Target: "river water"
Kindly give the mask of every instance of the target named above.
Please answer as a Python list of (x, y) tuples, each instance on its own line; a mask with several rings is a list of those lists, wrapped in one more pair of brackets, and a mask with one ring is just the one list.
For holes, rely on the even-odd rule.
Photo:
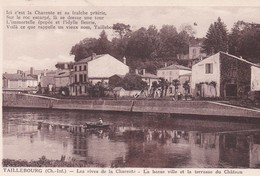
[[(49, 159), (60, 159), (63, 154), (67, 160), (81, 160), (98, 167), (139, 167), (162, 168), (260, 168), (260, 122), (247, 122), (235, 120), (229, 123), (226, 119), (217, 120), (219, 117), (209, 118), (197, 118), (173, 115), (157, 114), (140, 114), (126, 113), (53, 110), (3, 108), (3, 158), (16, 159), (37, 160), (44, 155)], [(49, 126), (43, 126), (40, 128), (37, 121), (41, 120), (52, 123), (72, 124), (77, 123), (93, 122), (97, 121), (101, 116), (105, 123), (111, 124), (110, 129), (96, 129), (88, 130), (83, 133), (73, 133), (66, 129)]]

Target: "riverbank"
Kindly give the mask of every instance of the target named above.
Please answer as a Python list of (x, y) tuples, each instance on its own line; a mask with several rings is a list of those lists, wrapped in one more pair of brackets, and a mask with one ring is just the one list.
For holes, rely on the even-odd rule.
[(73, 99), (59, 99), (41, 96), (28, 94), (13, 94), (3, 93), (3, 107), (35, 108), (52, 109), (61, 109), (80, 110), (103, 111), (132, 112), (155, 113), (183, 114), (192, 115), (220, 116), (235, 117), (241, 117), (260, 118), (260, 110), (237, 106), (232, 105), (221, 102), (211, 101), (182, 101), (160, 100), (162, 101), (154, 100), (89, 100), (79, 99), (81, 100)]
[(37, 160), (33, 160), (29, 161), (25, 160), (5, 159), (2, 160), (2, 163), (3, 167), (90, 167), (92, 166), (93, 168), (93, 164), (87, 164), (87, 163), (83, 161), (79, 161), (73, 160), (69, 161), (57, 160), (52, 160), (48, 159), (44, 156), (43, 156)]

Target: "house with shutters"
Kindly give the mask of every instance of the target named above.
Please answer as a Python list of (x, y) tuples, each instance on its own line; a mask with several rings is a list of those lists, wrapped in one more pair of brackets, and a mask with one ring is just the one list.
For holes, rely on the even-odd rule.
[(192, 77), (191, 88), (194, 96), (207, 97), (237, 98), (241, 98), (248, 95), (248, 93), (254, 89), (259, 89), (260, 67), (259, 65), (252, 63), (240, 57), (235, 56), (227, 53), (219, 52), (203, 60), (192, 66)]
[(11, 74), (5, 73), (2, 75), (2, 79), (3, 83), (2, 87), (4, 91), (8, 91), (25, 92), (36, 92), (37, 90), (37, 83), (38, 85), (37, 79), (30, 76), (28, 76), (23, 72), (19, 70), (18, 70), (16, 74)]
[[(180, 84), (178, 87), (178, 93), (185, 94), (185, 91), (183, 87), (183, 83), (187, 81), (191, 82), (190, 81), (191, 77), (191, 72), (192, 72), (190, 68), (181, 65), (174, 64), (167, 66), (166, 64), (165, 67), (161, 68), (157, 70), (157, 76), (163, 78), (169, 82), (169, 83), (172, 83), (173, 80), (179, 80)], [(175, 87), (171, 84), (170, 85), (167, 91), (167, 96), (173, 96), (175, 93)]]
[(97, 55), (94, 53), (89, 57), (74, 63), (73, 65), (73, 69), (71, 73), (71, 79), (70, 91), (70, 95), (75, 96), (88, 95), (87, 88), (88, 90), (88, 84), (90, 83), (95, 84), (98, 82), (102, 82), (106, 84), (108, 84), (109, 77), (110, 77), (116, 74), (120, 75), (124, 75), (128, 73), (129, 72), (129, 68), (126, 64), (126, 60), (124, 57), (124, 62), (122, 62), (112, 56), (108, 54)]

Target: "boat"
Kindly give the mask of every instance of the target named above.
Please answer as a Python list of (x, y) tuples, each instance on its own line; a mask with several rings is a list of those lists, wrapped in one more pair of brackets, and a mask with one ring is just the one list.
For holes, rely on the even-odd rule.
[(87, 128), (109, 128), (110, 126), (110, 124), (104, 124), (90, 123), (85, 123), (84, 127), (85, 126)]

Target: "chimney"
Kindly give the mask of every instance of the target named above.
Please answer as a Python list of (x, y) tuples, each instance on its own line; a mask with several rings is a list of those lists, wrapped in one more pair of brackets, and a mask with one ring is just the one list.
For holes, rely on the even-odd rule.
[(68, 63), (65, 63), (64, 65), (64, 69), (68, 69)]
[(32, 66), (30, 69), (30, 75), (34, 75), (34, 68)]
[(17, 74), (21, 74), (22, 73), (21, 70), (17, 70)]
[(145, 75), (146, 71), (147, 70), (143, 69), (143, 75)]
[(24, 76), (25, 78), (25, 73), (21, 73), (23, 78)]
[(138, 71), (138, 69), (135, 69), (135, 73), (138, 74), (139, 74)]
[(167, 67), (167, 62), (165, 62), (165, 67)]
[(126, 66), (126, 59), (127, 58), (123, 57), (123, 62)]
[(96, 57), (96, 53), (92, 53), (91, 60), (92, 60)]

